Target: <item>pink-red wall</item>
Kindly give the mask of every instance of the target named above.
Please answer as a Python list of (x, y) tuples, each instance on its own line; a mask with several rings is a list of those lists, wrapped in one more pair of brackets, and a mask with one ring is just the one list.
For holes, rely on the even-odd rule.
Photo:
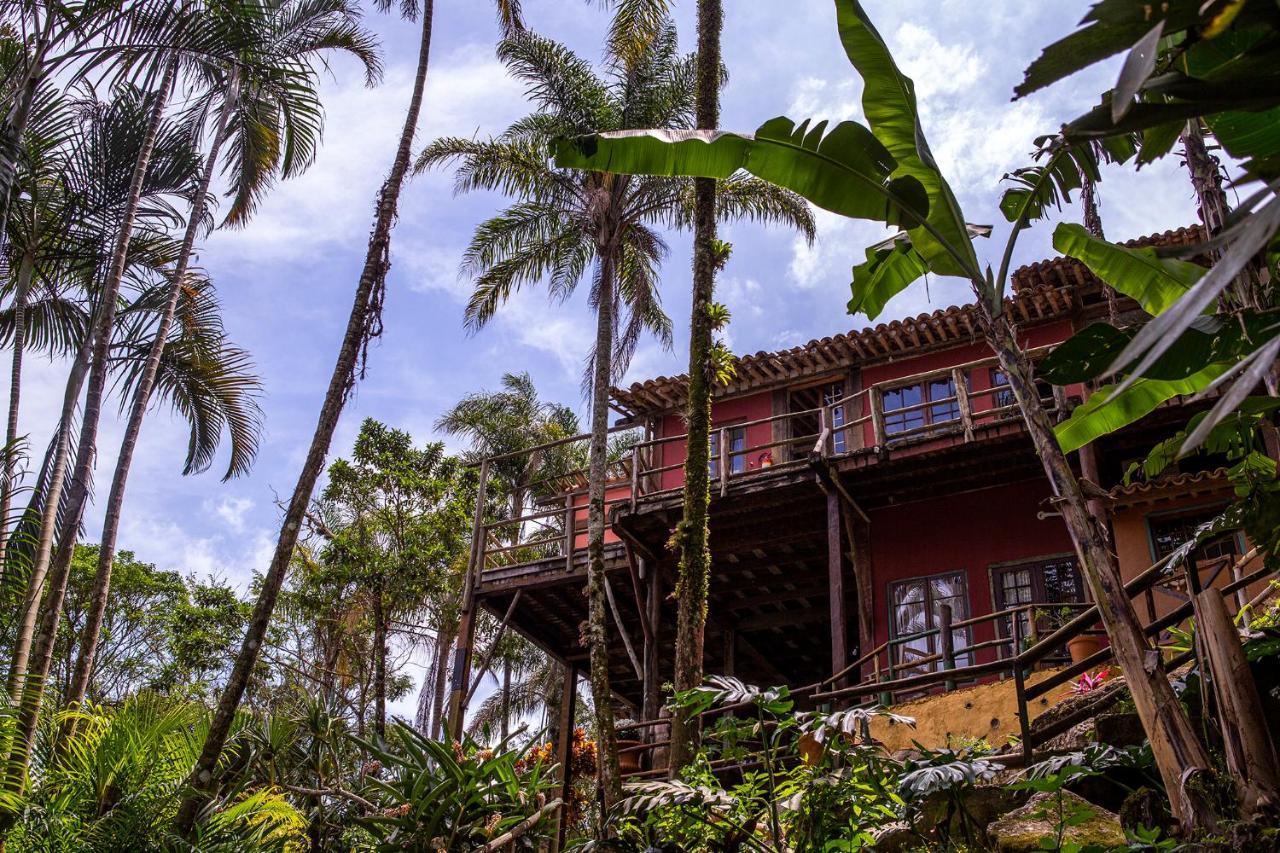
[[(990, 578), (991, 566), (1071, 552), (1073, 547), (1060, 517), (1038, 520), (1036, 514), (1050, 493), (1046, 480), (1037, 479), (936, 499), (871, 510), (870, 536), (877, 645), (888, 640), (890, 627), (890, 585), (895, 581), (961, 571), (966, 574), (970, 615), (977, 616), (994, 612)], [(973, 643), (996, 639), (993, 623), (975, 625)], [(994, 648), (977, 652), (978, 662), (994, 659)]]
[[(713, 405), (713, 428), (728, 427), (743, 423), (769, 418), (772, 414), (772, 392), (763, 392), (716, 401)], [(683, 441), (673, 441), (659, 445), (654, 468), (682, 464), (687, 456)], [(657, 437), (680, 436), (686, 434), (686, 425), (682, 414), (668, 414), (661, 419)], [(748, 426), (746, 430), (746, 447), (750, 448), (769, 443), (772, 438), (772, 426), (769, 422)], [(683, 470), (678, 468), (662, 473), (660, 489), (679, 488), (683, 483)], [(758, 453), (750, 453), (747, 460), (748, 470), (759, 468)], [(777, 459), (777, 449), (773, 450)]]
[[(588, 522), (588, 497), (585, 491), (574, 495), (573, 501), (575, 506), (574, 517), (575, 542), (574, 549), (585, 549), (588, 544), (587, 526)], [(608, 524), (607, 519), (617, 501), (630, 499), (631, 489), (630, 482), (610, 484), (605, 492), (606, 508), (606, 524), (604, 540), (605, 544), (615, 543), (621, 541)]]

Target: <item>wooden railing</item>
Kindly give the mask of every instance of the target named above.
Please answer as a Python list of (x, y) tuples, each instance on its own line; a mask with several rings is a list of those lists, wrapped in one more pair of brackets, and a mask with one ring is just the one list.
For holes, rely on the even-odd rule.
[[(1029, 703), (1113, 660), (1109, 645), (1082, 660), (1063, 667), (1030, 685), (1027, 676), (1056, 656), (1074, 638), (1090, 634), (1106, 636), (1098, 626), (1100, 615), (1096, 605), (1087, 603), (1024, 604), (945, 625), (878, 645), (843, 669), (818, 682), (791, 690), (792, 695), (811, 703), (835, 708), (872, 704), (891, 705), (897, 693), (918, 693), (937, 688), (952, 690), (959, 682), (991, 677), (1014, 679), (1020, 731), (1016, 758), (1029, 763), (1033, 750), (1098, 712), (1089, 704), (1033, 732), (1030, 724)], [(1198, 566), (1193, 558), (1187, 558), (1183, 572), (1190, 590), (1213, 586), (1229, 567), (1233, 579), (1219, 587), (1224, 596), (1236, 594), (1277, 572), (1265, 564), (1247, 573), (1243, 567), (1258, 555), (1256, 549), (1239, 558), (1223, 557)], [(881, 655), (891, 655), (893, 646), (936, 636), (940, 652), (911, 661), (908, 668), (937, 662), (939, 668), (927, 672), (902, 675), (903, 666), (879, 668), (877, 661)], [(956, 648), (954, 633), (985, 622), (995, 622), (1010, 619), (1013, 636)], [(1131, 601), (1173, 578), (1169, 558), (1157, 562), (1124, 586)], [(1154, 641), (1171, 628), (1192, 617), (1192, 604), (1189, 600), (1143, 627), (1145, 636)], [(1077, 609), (1077, 615), (1041, 637), (1035, 630), (1035, 611), (1047, 607)], [(990, 661), (960, 665), (960, 659), (982, 648), (1010, 647), (1010, 652)], [(1162, 658), (1163, 669), (1170, 673), (1192, 660), (1193, 650)], [(669, 740), (658, 738), (630, 750), (648, 753), (667, 747)], [(646, 729), (667, 726), (666, 719), (627, 725), (628, 729)], [(843, 682), (868, 668), (871, 672), (854, 685), (841, 686)], [(1026, 638), (1021, 635), (1021, 615), (1026, 615), (1033, 631)], [(643, 776), (661, 772), (653, 767), (636, 775)], [(736, 708), (721, 708), (707, 714), (731, 712)], [(1028, 646), (1014, 653), (1026, 640)]]

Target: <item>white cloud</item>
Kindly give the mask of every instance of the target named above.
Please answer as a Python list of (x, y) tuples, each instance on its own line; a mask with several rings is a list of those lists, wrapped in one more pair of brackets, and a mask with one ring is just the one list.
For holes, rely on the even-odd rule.
[[(244, 497), (229, 497), (224, 498), (213, 505), (212, 510), (233, 532), (242, 532), (245, 528), (245, 519), (247, 514), (256, 505), (252, 499)], [(206, 501), (204, 506), (209, 507), (210, 502)]]

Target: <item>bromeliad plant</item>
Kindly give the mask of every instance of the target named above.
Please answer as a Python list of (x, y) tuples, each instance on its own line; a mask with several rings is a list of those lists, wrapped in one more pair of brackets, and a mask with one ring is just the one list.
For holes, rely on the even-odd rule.
[[(478, 848), (530, 817), (543, 807), (552, 784), (548, 764), (523, 762), (523, 752), (509, 748), (509, 740), (485, 749), (469, 738), (452, 744), (427, 738), (408, 726), (396, 724), (387, 728), (387, 742), (382, 745), (356, 739), (378, 764), (371, 766), (364, 795), (378, 810), (357, 819), (357, 823), (377, 839), (375, 851), (396, 851), (410, 849), (470, 850)], [(535, 830), (520, 836), (521, 849), (535, 849), (541, 835)]]
[[(1156, 760), (1170, 792), (1180, 791), (1186, 771), (1209, 767), (1209, 759), (1184, 714), (1166, 712), (1176, 701), (1163, 672), (1145, 673), (1142, 664), (1149, 647), (1123, 585), (1118, 563), (1074, 473), (1035, 386), (1033, 365), (1005, 308), (1014, 249), (1020, 233), (1058, 204), (1072, 185), (1065, 163), (1095, 158), (1093, 143), (1054, 142), (1036, 171), (1025, 173), (1006, 193), (1000, 207), (1012, 227), (997, 270), (980, 262), (973, 236), (988, 231), (969, 226), (926, 141), (912, 81), (902, 72), (858, 0), (835, 0), (840, 39), (863, 84), (862, 107), (868, 124), (772, 118), (752, 134), (711, 131), (626, 131), (561, 141), (557, 153), (558, 165), (617, 173), (727, 178), (741, 170), (783, 187), (836, 214), (883, 223), (901, 232), (868, 252), (866, 262), (854, 267), (849, 311), (877, 315), (891, 297), (929, 274), (963, 278), (973, 289), (980, 328), (1009, 382), (1096, 601), (1102, 602), (1103, 621), (1120, 666), (1131, 675), (1131, 688), (1141, 719), (1156, 749)], [(1176, 795), (1173, 805), (1186, 830), (1213, 823), (1207, 803)]]

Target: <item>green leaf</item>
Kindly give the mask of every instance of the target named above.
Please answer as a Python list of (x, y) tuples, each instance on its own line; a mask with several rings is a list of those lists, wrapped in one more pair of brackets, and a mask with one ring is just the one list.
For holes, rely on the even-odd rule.
[(715, 131), (684, 131), (650, 130), (613, 132), (558, 142), (555, 162), (561, 167), (612, 173), (726, 178), (741, 168), (761, 179), (793, 191), (822, 208), (853, 218), (867, 219), (906, 228), (917, 225), (928, 215), (928, 197), (922, 184), (911, 176), (890, 177), (896, 165), (893, 157), (867, 128), (855, 122), (842, 122), (825, 135), (826, 121), (810, 127), (808, 120), (800, 125), (782, 116), (763, 124), (754, 136)]
[(1053, 243), (1055, 249), (1082, 262), (1097, 276), (1116, 290), (1138, 301), (1147, 312), (1153, 315), (1161, 313), (1186, 293), (1206, 272), (1205, 268), (1189, 262), (1158, 257), (1152, 247), (1126, 248), (1092, 236), (1080, 224), (1062, 223), (1055, 229)]
[(911, 236), (917, 250), (937, 274), (970, 277), (978, 274), (979, 265), (959, 204), (933, 158), (920, 123), (913, 82), (900, 71), (882, 38), (857, 0), (836, 0), (837, 20), (841, 40), (850, 61), (864, 80), (862, 104), (870, 129), (899, 163), (894, 176), (910, 176), (924, 186), (929, 198), (928, 219), (929, 229), (913, 229)]
[(1172, 33), (1196, 24), (1202, 0), (1172, 0), (1162, 3), (1145, 3), (1132, 0), (1100, 0), (1081, 21), (1082, 28), (1045, 48), (1037, 59), (1025, 70), (1023, 82), (1014, 89), (1016, 97), (1024, 97), (1095, 63), (1128, 49), (1148, 32), (1158, 20), (1163, 20), (1165, 32)]
[(1070, 417), (1055, 428), (1055, 433), (1063, 452), (1070, 452), (1138, 420), (1175, 396), (1193, 394), (1205, 388), (1230, 367), (1225, 364), (1212, 364), (1184, 380), (1172, 381), (1139, 378), (1118, 394), (1114, 393), (1118, 386), (1109, 385), (1099, 389), (1082, 405), (1075, 409)]
[(1056, 385), (1067, 385), (1091, 380), (1102, 374), (1131, 338), (1132, 334), (1099, 321), (1086, 327), (1058, 346), (1037, 365), (1037, 375)]
[(872, 247), (868, 249), (866, 263), (852, 267), (852, 296), (847, 306), (849, 315), (863, 313), (870, 319), (875, 319), (892, 297), (926, 274), (929, 269), (928, 263), (914, 248), (909, 240), (898, 240), (890, 247)]
[(1130, 51), (1122, 67), (1117, 84), (1112, 94), (1112, 120), (1117, 123), (1122, 119), (1143, 85), (1154, 70), (1158, 53), (1158, 46), (1164, 30), (1164, 20), (1159, 20)]

